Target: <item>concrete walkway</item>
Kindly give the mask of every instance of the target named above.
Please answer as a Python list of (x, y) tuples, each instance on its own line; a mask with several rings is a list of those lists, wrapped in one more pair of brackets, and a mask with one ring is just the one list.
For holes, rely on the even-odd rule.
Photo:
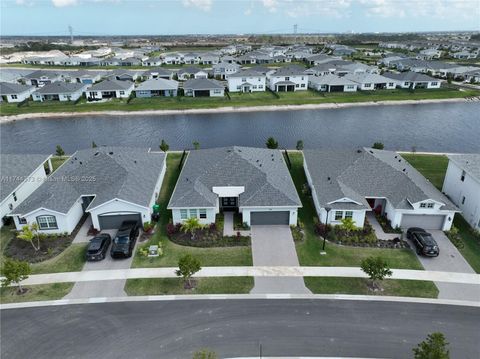
[[(348, 277), (367, 278), (366, 274), (359, 267), (313, 267), (285, 266), (236, 266), (232, 267), (203, 267), (194, 277), (229, 277), (242, 276), (265, 277), (295, 277), (299, 279), (304, 276), (323, 277)], [(32, 285), (65, 282), (77, 282), (122, 280), (138, 278), (175, 278), (177, 267), (161, 267), (157, 268), (142, 268), (95, 270), (85, 270), (81, 272), (67, 272), (32, 275), (21, 283), (24, 285)], [(439, 282), (475, 285), (480, 288), (480, 274), (440, 271), (393, 269), (392, 279), (421, 280)]]
[(403, 234), (397, 233), (385, 233), (379, 222), (377, 220), (372, 210), (365, 213), (368, 220), (368, 221), (372, 226), (377, 238), (381, 240), (391, 240), (397, 238), (401, 238)]
[[(429, 271), (446, 271), (454, 273), (466, 273), (475, 274), (475, 272), (457, 249), (444, 233), (443, 231), (437, 230), (429, 230), (439, 246), (440, 250), (440, 255), (434, 258), (417, 255), (417, 256), (424, 268)], [(441, 282), (434, 282), (439, 290), (439, 299), (468, 300), (476, 300), (480, 301), (480, 287), (466, 284), (456, 284)]]
[(223, 235), (226, 236), (231, 236), (235, 235), (234, 226), (234, 218), (233, 220), (234, 213), (232, 212), (224, 212), (224, 222)]
[[(252, 226), (252, 233), (251, 237), (252, 245), (252, 254), (254, 267), (264, 266), (282, 268), (282, 266), (299, 266), (296, 250), (289, 226), (285, 225), (263, 225), (259, 226)], [(288, 277), (283, 276), (274, 278), (270, 276), (255, 276), (254, 280), (255, 284), (251, 292), (252, 294), (275, 293), (291, 293), (300, 294), (311, 293), (305, 286), (303, 278), (294, 276)]]

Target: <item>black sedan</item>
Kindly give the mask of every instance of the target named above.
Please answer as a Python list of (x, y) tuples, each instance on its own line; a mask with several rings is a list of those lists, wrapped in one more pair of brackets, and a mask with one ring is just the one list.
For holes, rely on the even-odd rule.
[(87, 250), (86, 257), (87, 261), (96, 261), (103, 260), (106, 256), (106, 254), (111, 243), (111, 236), (108, 234), (101, 234), (90, 240)]
[(437, 257), (440, 252), (438, 245), (430, 233), (426, 232), (423, 228), (412, 227), (407, 230), (407, 238), (411, 240), (414, 244), (417, 250), (417, 254), (426, 256), (431, 257)]

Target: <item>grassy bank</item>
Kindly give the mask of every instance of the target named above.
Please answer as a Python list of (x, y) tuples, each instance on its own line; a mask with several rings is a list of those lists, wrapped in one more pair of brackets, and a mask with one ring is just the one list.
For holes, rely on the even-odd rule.
[(367, 279), (359, 278), (327, 277), (304, 277), (305, 285), (315, 294), (337, 294), (368, 295), (399, 296), (413, 297), (437, 298), (438, 294), (438, 290), (433, 282), (427, 281), (405, 280), (396, 280), (388, 279), (383, 281), (381, 285), (384, 291), (375, 293), (368, 289), (367, 283)]
[(202, 266), (251, 266), (252, 262), (251, 247), (245, 247), (200, 248), (194, 247), (181, 246), (171, 242), (168, 238), (166, 232), (166, 226), (171, 218), (171, 211), (167, 209), (168, 202), (174, 189), (176, 183), (180, 172), (179, 166), (182, 154), (178, 153), (169, 153), (167, 157), (167, 169), (159, 197), (160, 213), (160, 220), (156, 228), (156, 232), (149, 241), (145, 245), (161, 243), (164, 250), (164, 255), (157, 258), (150, 258), (141, 256), (136, 253), (131, 267), (173, 267), (178, 266), (178, 261), (180, 257), (186, 254), (191, 254), (200, 260)]
[(51, 284), (28, 286), (24, 287), (29, 291), (21, 295), (17, 295), (16, 292), (17, 288), (13, 287), (0, 287), (0, 302), (4, 304), (7, 303), (12, 303), (36, 301), (56, 300), (61, 299), (70, 292), (73, 286), (73, 283), (55, 283)]
[(201, 109), (227, 107), (240, 107), (313, 104), (342, 103), (352, 103), (388, 101), (462, 98), (480, 95), (480, 91), (474, 90), (461, 91), (449, 88), (427, 90), (419, 89), (414, 92), (400, 89), (396, 90), (362, 91), (351, 93), (321, 93), (309, 90), (290, 93), (280, 93), (278, 98), (268, 92), (264, 92), (245, 94), (231, 94), (231, 100), (226, 97), (212, 98), (175, 97), (171, 98), (136, 98), (127, 103), (127, 99), (115, 99), (100, 103), (87, 103), (85, 98), (76, 104), (72, 103), (48, 102), (37, 102), (29, 101), (26, 105), (19, 107), (15, 104), (3, 103), (0, 107), (0, 115), (14, 115), (30, 113), (53, 113), (64, 112), (119, 111), (174, 110)]
[(126, 293), (130, 296), (141, 295), (168, 295), (191, 294), (247, 294), (253, 288), (254, 282), (252, 277), (218, 277), (214, 278), (196, 278), (196, 288), (192, 290), (188, 290), (184, 289), (183, 280), (180, 278), (166, 278), (144, 279), (128, 279), (125, 288)]
[[(404, 154), (401, 155), (413, 166), (428, 179), (441, 191), (448, 164), (448, 159), (446, 156), (438, 155)], [(453, 225), (459, 229), (459, 233), (462, 239), (464, 246), (463, 248), (458, 248), (463, 256), (475, 271), (475, 272), (480, 273), (480, 242), (474, 235), (471, 228), (461, 215), (462, 214), (456, 214), (454, 220)]]
[(392, 249), (366, 248), (342, 246), (331, 243), (327, 243), (326, 247), (327, 255), (320, 255), (320, 251), (322, 247), (322, 241), (314, 233), (314, 220), (317, 216), (311, 197), (306, 195), (302, 190), (304, 184), (307, 183), (303, 167), (303, 157), (301, 153), (289, 153), (292, 164), (290, 172), (302, 202), (303, 207), (299, 209), (299, 218), (303, 223), (305, 227), (305, 240), (296, 243), (296, 249), (300, 265), (307, 266), (359, 266), (363, 259), (370, 256), (380, 256), (386, 260), (392, 268), (411, 269), (424, 269), (413, 252), (407, 249)]

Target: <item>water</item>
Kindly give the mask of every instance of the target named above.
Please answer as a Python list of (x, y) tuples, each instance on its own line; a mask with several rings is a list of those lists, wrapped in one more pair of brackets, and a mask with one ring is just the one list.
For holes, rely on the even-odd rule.
[(386, 149), (411, 150), (413, 145), (419, 151), (456, 152), (480, 152), (480, 103), (447, 103), (383, 106), (371, 106), (315, 110), (225, 113), (158, 116), (154, 115), (102, 116), (73, 116), (66, 118), (33, 119), (0, 125), (1, 151), (5, 153), (52, 153), (59, 143), (68, 154), (78, 149), (90, 147), (93, 140), (99, 145), (136, 146), (158, 148), (160, 141), (164, 138), (172, 150), (192, 148), (192, 141), (199, 141), (201, 148), (235, 145), (255, 146), (264, 147), (266, 139), (271, 135), (279, 141), (280, 147), (294, 148), (298, 140), (303, 140), (306, 148), (356, 148), (360, 146), (370, 146), (377, 141), (384, 142)]

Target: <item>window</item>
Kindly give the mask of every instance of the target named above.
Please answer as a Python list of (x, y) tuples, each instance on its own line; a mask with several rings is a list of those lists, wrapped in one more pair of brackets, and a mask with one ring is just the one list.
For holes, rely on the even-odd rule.
[(285, 81), (289, 81), (290, 79), (290, 77), (285, 77)]
[(434, 203), (428, 203), (427, 206), (427, 208), (434, 208)]
[(12, 99), (17, 99), (17, 95), (13, 94), (11, 96)]
[(8, 206), (10, 211), (13, 210), (13, 204), (11, 203), (10, 202)]
[(464, 171), (462, 171), (461, 178), (460, 178), (462, 182), (464, 182), (466, 174), (466, 172)]
[(364, 84), (365, 89), (366, 88), (370, 88), (371, 86), (371, 85), (369, 82), (368, 84)]
[(431, 86), (437, 86), (438, 84), (438, 82), (433, 82), (432, 81)]
[(464, 196), (463, 195), (461, 203), (462, 205), (465, 204), (466, 197)]
[(207, 214), (206, 209), (199, 209), (199, 218), (201, 219), (205, 219), (207, 218)]
[(55, 216), (40, 216), (38, 217), (37, 218), (37, 222), (39, 226), (39, 229), (43, 229), (47, 230), (48, 229), (56, 229), (58, 228)]
[(258, 87), (259, 89), (263, 89), (264, 86), (263, 85), (259, 85)]
[(222, 90), (218, 89), (215, 89), (214, 92), (215, 94), (219, 94), (222, 93)]
[(17, 217), (19, 225), (20, 224), (27, 224), (27, 222), (26, 218), (22, 217)]
[(241, 82), (242, 80), (242, 82), (246, 82), (246, 78), (242, 78)]
[(394, 86), (394, 83), (388, 83), (389, 86), (392, 87)]
[(180, 212), (180, 217), (182, 220), (186, 220), (188, 218), (188, 214), (186, 209), (181, 209)]
[(197, 218), (197, 210), (195, 209), (190, 209), (189, 212), (189, 217), (192, 218)]
[(119, 91), (120, 96), (121, 95), (125, 95), (125, 91)]
[(335, 211), (335, 221), (338, 221), (342, 219), (343, 217), (343, 211)]
[(305, 84), (301, 84), (301, 87), (304, 88), (305, 88)]
[(299, 86), (299, 84), (296, 84), (295, 87), (298, 88)]
[(420, 203), (420, 208), (426, 208), (426, 203)]
[(353, 211), (346, 211), (345, 214), (345, 219), (349, 218), (353, 218)]
[(18, 201), (17, 200), (16, 192), (13, 192), (12, 196), (14, 201)]

